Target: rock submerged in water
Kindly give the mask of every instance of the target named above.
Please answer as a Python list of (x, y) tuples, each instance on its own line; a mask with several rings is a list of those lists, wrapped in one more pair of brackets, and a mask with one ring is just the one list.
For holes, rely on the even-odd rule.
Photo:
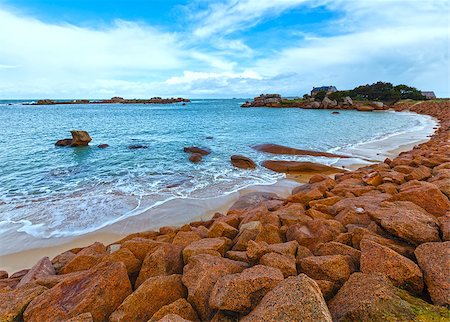
[(199, 154), (203, 156), (205, 156), (211, 153), (211, 151), (209, 149), (196, 147), (197, 146), (192, 146), (190, 147), (184, 147), (183, 151), (187, 153), (195, 153)]
[(193, 163), (198, 163), (202, 161), (203, 156), (199, 153), (194, 153), (189, 156), (189, 160)]
[(255, 169), (256, 167), (256, 165), (254, 161), (247, 157), (240, 155), (232, 155), (231, 157), (231, 161), (232, 165), (238, 168), (245, 169)]
[(59, 140), (54, 144), (57, 146), (69, 146), (73, 147), (86, 146), (92, 141), (92, 139), (88, 133), (87, 131), (81, 130), (73, 130), (71, 131), (72, 137), (72, 139), (65, 139)]
[(132, 145), (128, 146), (128, 149), (147, 149), (148, 147), (148, 146), (137, 144), (136, 145)]
[(274, 154), (297, 155), (304, 155), (324, 157), (339, 158), (349, 158), (348, 156), (340, 155), (335, 154), (326, 152), (314, 151), (298, 149), (280, 145), (274, 144), (261, 144), (259, 145), (252, 146), (252, 148), (260, 152), (264, 152)]
[(110, 146), (107, 144), (101, 144), (96, 147), (101, 148), (103, 148), (101, 149), (106, 148)]

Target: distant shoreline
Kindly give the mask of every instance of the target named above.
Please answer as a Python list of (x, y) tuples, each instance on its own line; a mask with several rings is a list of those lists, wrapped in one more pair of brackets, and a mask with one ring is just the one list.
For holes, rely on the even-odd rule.
[(120, 97), (112, 97), (111, 99), (95, 100), (81, 99), (64, 101), (62, 100), (53, 100), (47, 99), (37, 100), (37, 102), (29, 103), (25, 103), (22, 105), (69, 105), (74, 104), (78, 105), (83, 104), (163, 104), (186, 103), (191, 101), (189, 99), (180, 97), (176, 98), (167, 98), (155, 97), (148, 99), (127, 99)]

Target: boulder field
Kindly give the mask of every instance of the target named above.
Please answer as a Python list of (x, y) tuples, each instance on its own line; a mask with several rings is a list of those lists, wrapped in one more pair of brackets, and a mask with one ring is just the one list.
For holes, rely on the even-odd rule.
[(286, 200), (269, 193), (253, 193), (242, 198), (225, 214), (216, 213), (211, 220), (194, 222), (178, 227), (162, 227), (157, 231), (149, 231), (132, 234), (110, 245), (95, 243), (86, 247), (68, 250), (52, 259), (42, 258), (31, 268), (11, 274), (0, 270), (0, 321), (302, 321), (448, 321), (450, 300), (450, 101), (395, 105), (396, 110), (408, 109), (438, 118), (441, 125), (430, 140), (391, 160), (331, 176), (315, 173), (306, 184), (294, 189)]

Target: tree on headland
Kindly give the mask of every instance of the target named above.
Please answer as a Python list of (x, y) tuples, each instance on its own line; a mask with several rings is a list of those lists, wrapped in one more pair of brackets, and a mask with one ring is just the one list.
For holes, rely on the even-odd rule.
[(348, 96), (355, 100), (368, 100), (372, 101), (395, 102), (401, 99), (425, 100), (425, 98), (418, 89), (402, 84), (395, 86), (391, 83), (385, 82), (378, 82), (370, 85), (368, 84), (359, 86), (351, 90), (345, 91), (338, 91), (330, 94), (329, 98), (333, 100), (341, 101), (344, 97)]
[(326, 97), (327, 93), (327, 92), (323, 90), (318, 92), (317, 92), (314, 97), (316, 99), (314, 100), (321, 101)]

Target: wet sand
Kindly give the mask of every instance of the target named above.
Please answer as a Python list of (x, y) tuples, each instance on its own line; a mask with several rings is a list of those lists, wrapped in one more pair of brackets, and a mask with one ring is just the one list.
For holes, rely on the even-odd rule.
[[(314, 173), (302, 173), (288, 176), (272, 185), (259, 185), (251, 186), (223, 196), (205, 199), (196, 199), (188, 198), (171, 200), (159, 206), (150, 209), (138, 215), (129, 217), (101, 229), (81, 236), (43, 239), (34, 237), (22, 232), (13, 232), (3, 240), (14, 240), (14, 248), (10, 248), (6, 245), (2, 245), (1, 253), (5, 254), (0, 257), (0, 269), (6, 270), (10, 273), (26, 268), (30, 268), (40, 258), (47, 256), (51, 258), (69, 249), (86, 246), (96, 241), (106, 244), (110, 244), (132, 233), (158, 229), (163, 226), (179, 226), (194, 221), (210, 219), (217, 212), (226, 213), (231, 206), (241, 196), (254, 191), (277, 193), (280, 197), (287, 197), (295, 186), (307, 182)], [(358, 146), (351, 148), (338, 151), (354, 157), (347, 159), (341, 159), (332, 166), (340, 167), (350, 170), (355, 170), (360, 167), (389, 158), (393, 158), (402, 152), (410, 150), (416, 145), (428, 141), (428, 137), (433, 134), (439, 123), (431, 117), (421, 130), (393, 135), (383, 139), (358, 145)]]

